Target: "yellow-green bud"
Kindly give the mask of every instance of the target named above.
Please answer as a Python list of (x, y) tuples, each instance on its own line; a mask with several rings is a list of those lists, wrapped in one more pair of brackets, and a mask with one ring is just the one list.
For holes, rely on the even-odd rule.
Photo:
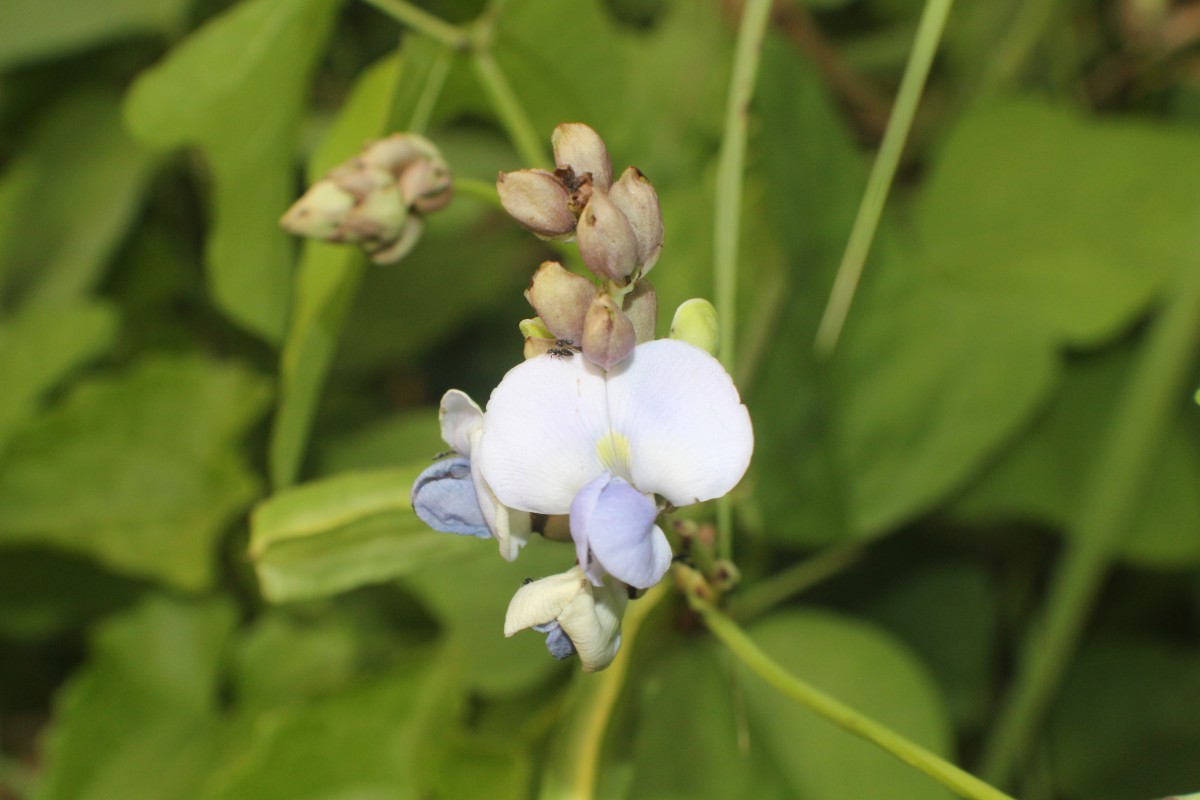
[(719, 338), (719, 330), (716, 309), (709, 301), (697, 298), (686, 301), (678, 307), (671, 324), (670, 338), (688, 342), (716, 356)]

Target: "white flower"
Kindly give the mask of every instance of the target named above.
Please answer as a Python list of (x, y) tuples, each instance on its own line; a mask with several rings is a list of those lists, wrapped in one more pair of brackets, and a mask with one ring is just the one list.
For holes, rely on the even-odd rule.
[(532, 628), (548, 634), (547, 645), (553, 655), (560, 659), (577, 652), (585, 671), (602, 670), (611, 663), (620, 646), (620, 627), (628, 597), (628, 587), (610, 578), (595, 588), (579, 566), (566, 572), (529, 583), (520, 588), (514, 596), (507, 610), (504, 633), (508, 637), (523, 629)]
[(490, 398), (483, 434), (474, 451), (483, 479), (503, 505), (536, 514), (571, 514), (571, 531), (581, 566), (596, 587), (605, 572), (634, 587), (647, 588), (658, 582), (669, 566), (671, 551), (662, 530), (653, 522), (659, 509), (654, 494), (677, 507), (722, 496), (736, 485), (748, 467), (753, 448), (753, 434), (749, 416), (729, 375), (715, 358), (688, 343), (660, 339), (637, 346), (630, 357), (606, 371), (582, 358), (547, 355), (531, 359), (510, 370)]
[(511, 562), (528, 540), (531, 522), (529, 513), (516, 510), (501, 504), (482, 475), (477, 458), (472, 457), (478, 449), (483, 427), (483, 412), (466, 394), (458, 390), (450, 390), (443, 396), (439, 413), (442, 439), (460, 456), (435, 463), (421, 474), (413, 485), (412, 504), (419, 517), (432, 527), (440, 531), (485, 537), (489, 535), (498, 540), (500, 555)]

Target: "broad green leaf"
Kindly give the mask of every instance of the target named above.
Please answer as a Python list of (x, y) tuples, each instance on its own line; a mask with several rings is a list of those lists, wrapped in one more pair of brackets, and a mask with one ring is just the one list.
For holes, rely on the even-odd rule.
[(732, 660), (711, 644), (688, 643), (663, 654), (637, 675), (639, 723), (632, 747), (634, 765), (629, 798), (711, 798), (721, 800), (737, 797), (790, 798), (794, 796), (766, 749), (765, 740), (751, 736), (748, 751), (739, 741), (739, 725), (745, 726), (745, 709), (739, 705), (737, 682), (743, 677), (730, 671)]
[(0, 374), (3, 378), (4, 389), (0, 396), (0, 458), (12, 433), (36, 412), (42, 396), (74, 369), (107, 350), (112, 345), (116, 332), (116, 317), (108, 307), (97, 303), (79, 303), (62, 306), (28, 306), (6, 320), (0, 322)]
[[(939, 755), (950, 754), (951, 734), (936, 688), (923, 668), (901, 644), (869, 625), (825, 612), (782, 612), (753, 625), (747, 632), (763, 650), (791, 673)], [(779, 694), (763, 681), (747, 671), (744, 686), (749, 720), (789, 781), (795, 798), (818, 800), (837, 797), (885, 797), (891, 800), (927, 800), (951, 797), (950, 793), (922, 774), (870, 744), (834, 726)]]
[(339, 0), (252, 0), (237, 5), (207, 23), (135, 82), (126, 99), (125, 118), (131, 130), (143, 141), (165, 149), (193, 144), (203, 148), (213, 171), (213, 219), (207, 245), (210, 290), (219, 306), (237, 322), (273, 342), (282, 339), (290, 296), (292, 245), (276, 223), (293, 196), (293, 157), (300, 114), (309, 91), (308, 78), (322, 52)]
[[(338, 344), (345, 315), (361, 282), (365, 261), (356, 248), (307, 241), (295, 278), (295, 303), (281, 355), (281, 386), (272, 432), (270, 459), (272, 483), (277, 487), (291, 485), (298, 474), (321, 390)], [(313, 154), (308, 171), (309, 182), (316, 181), (330, 169), (358, 152), (364, 142), (383, 134), (391, 101), (402, 74), (400, 56), (390, 56), (379, 61), (360, 77), (347, 101), (318, 150)]]
[(178, 29), (192, 0), (113, 0), (103, 3), (79, 3), (72, 0), (7, 0), (0, 7), (0, 71), (21, 63), (60, 55), (118, 38), (141, 34), (169, 33)]
[(323, 475), (333, 475), (347, 470), (384, 468), (399, 463), (409, 463), (445, 450), (447, 446), (441, 439), (437, 407), (407, 410), (368, 424), (330, 442), (320, 451), (319, 472)]
[(420, 570), (440, 560), (463, 556), (474, 546), (484, 546), (470, 538), (433, 531), (416, 517), (410, 502), (411, 486), (428, 461), (413, 467), (346, 474), (282, 490), (256, 507), (252, 520), (250, 549), (264, 597), (276, 603), (333, 595), (364, 585), (386, 581)]
[(227, 732), (225, 756), (192, 796), (208, 800), (294, 800), (298, 798), (347, 798), (377, 800), (426, 796), (421, 793), (430, 756), (437, 752), (458, 709), (456, 664), (448, 652), (436, 657), (416, 650), (407, 665), (391, 670), (386, 676), (359, 683), (333, 695), (302, 704), (280, 706), (235, 722)]
[(910, 265), (876, 259), (874, 265), (881, 273), (862, 290), (833, 368), (837, 422), (833, 423), (837, 460), (848, 474), (852, 530), (861, 535), (880, 533), (939, 501), (976, 470), (1033, 413), (1052, 388), (1058, 361), (1039, 322), (990, 303), (986, 297), (956, 290), (910, 272)]
[(1147, 122), (1087, 119), (1069, 111), (1026, 99), (986, 104), (965, 115), (941, 149), (915, 208), (915, 233), (919, 240), (922, 264), (948, 284), (980, 294), (995, 306), (1008, 306), (1037, 317), (1046, 328), (1075, 345), (1104, 342), (1142, 313), (1154, 293), (1194, 255), (1193, 238), (1200, 207), (1200, 164), (1195, 157), (1200, 140), (1196, 132)]
[(263, 413), (270, 394), (262, 379), (234, 363), (222, 364), (195, 357), (150, 357), (122, 374), (80, 385), (59, 406), (30, 423), (11, 441), (7, 458), (0, 468), (0, 542), (34, 543), (84, 553), (118, 572), (157, 579), (185, 589), (202, 589), (213, 580), (215, 539), (258, 493), (258, 482), (234, 448), (244, 432)]
[(0, 294), (11, 303), (15, 298), (36, 302), (69, 302), (95, 286), (138, 210), (153, 161), (152, 154), (132, 141), (121, 127), (116, 97), (97, 90), (70, 94), (55, 103), (32, 132), (28, 145), (13, 158), (0, 182)]
[(1109, 638), (1086, 645), (1066, 678), (1060, 698), (1049, 722), (1049, 761), (1056, 788), (1062, 796), (1115, 800), (1133, 797), (1165, 797), (1200, 787), (1200, 730), (1195, 717), (1200, 704), (1200, 650), (1145, 639)]
[(987, 571), (976, 562), (947, 560), (916, 566), (905, 564), (857, 596), (855, 607), (875, 622), (904, 641), (923, 661), (943, 692), (952, 716), (960, 728), (979, 730), (984, 727), (992, 699), (992, 669), (996, 661), (1000, 630), (1000, 598)]
[(152, 596), (129, 612), (105, 624), (96, 636), (92, 662), (67, 685), (56, 701), (55, 721), (48, 737), (45, 774), (33, 796), (37, 800), (101, 800), (116, 797), (190, 798), (212, 763), (221, 739), (216, 712), (220, 657), (236, 621), (233, 607), (224, 600), (187, 603)]
[(139, 583), (122, 580), (84, 559), (38, 550), (20, 550), (9, 548), (0, 559), (0, 637), (13, 640), (26, 641), (46, 639), (82, 629), (87, 623), (131, 602), (144, 589)]
[[(1125, 346), (1100, 354), (1072, 359), (1051, 405), (966, 491), (952, 509), (957, 517), (975, 523), (1012, 519), (1042, 522), (1053, 525), (1073, 536), (1083, 491), (1093, 471), (1103, 437), (1097, 433), (1109, 429), (1117, 400), (1131, 364), (1131, 349)], [(1118, 551), (1124, 560), (1149, 568), (1174, 568), (1200, 560), (1200, 455), (1200, 437), (1194, 408), (1181, 397), (1180, 413), (1146, 479), (1140, 501)]]

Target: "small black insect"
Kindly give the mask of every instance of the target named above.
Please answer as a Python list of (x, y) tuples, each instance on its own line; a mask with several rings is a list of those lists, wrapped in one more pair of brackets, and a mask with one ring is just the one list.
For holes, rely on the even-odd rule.
[(571, 339), (560, 339), (555, 339), (555, 348), (572, 350), (577, 352), (581, 350), (581, 348), (575, 345)]
[(574, 354), (574, 350), (564, 347), (556, 347), (547, 350), (547, 354), (556, 358), (571, 358)]

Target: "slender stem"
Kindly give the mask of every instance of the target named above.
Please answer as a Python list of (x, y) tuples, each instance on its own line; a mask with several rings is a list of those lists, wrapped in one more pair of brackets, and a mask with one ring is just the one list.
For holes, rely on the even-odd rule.
[(426, 82), (416, 103), (407, 130), (418, 133), (422, 133), (427, 129), (435, 107), (443, 89), (454, 59), (454, 49), (444, 46), (437, 54), (426, 77)]
[(589, 800), (594, 797), (605, 735), (613, 712), (625, 683), (637, 635), (643, 622), (668, 594), (669, 584), (663, 581), (630, 605), (622, 623), (623, 641), (621, 650), (614, 661), (605, 671), (592, 675), (581, 673), (577, 675), (565, 729), (555, 736), (556, 746), (544, 773), (540, 794), (541, 800)]
[(828, 302), (819, 326), (815, 344), (816, 353), (825, 359), (831, 356), (836, 346), (859, 283), (863, 268), (877, 229), (882, 210), (895, 175), (953, 0), (926, 0), (914, 43), (878, 155), (873, 166)]
[(1013, 800), (1009, 796), (872, 719), (858, 712), (789, 673), (758, 647), (735, 622), (694, 592), (689, 592), (688, 598), (692, 608), (700, 614), (710, 631), (732, 651), (740, 661), (778, 691), (803, 705), (826, 720), (875, 745), (902, 761), (912, 766), (960, 796), (972, 800)]
[(1200, 251), (1196, 263), (1191, 264), (1164, 296), (1168, 302), (1153, 326), (1114, 413), (1113, 425), (1093, 467), (1070, 543), (1051, 583), (1042, 620), (1031, 628), (1021, 652), (1014, 685), (984, 751), (982, 773), (1001, 784), (1024, 759), (1035, 738), (1035, 732), (1057, 688), (1084, 629), (1102, 580), (1124, 535), (1178, 405), (1190, 389), (1190, 372), (1199, 346), (1195, 333), (1200, 326)]
[(465, 29), (453, 25), (405, 0), (364, 0), (369, 4), (408, 27), (441, 42), (453, 50), (463, 52), (471, 48), (471, 37)]
[[(721, 328), (718, 355), (728, 371), (733, 372), (735, 359), (738, 255), (745, 157), (749, 109), (757, 79), (762, 43), (771, 9), (771, 0), (747, 0), (741, 19), (732, 67), (722, 142), (718, 160), (714, 209), (714, 275), (716, 307)], [(731, 500), (727, 496), (717, 502), (718, 556), (732, 561), (732, 537), (733, 517)]]
[(854, 541), (831, 547), (764, 579), (760, 580), (735, 599), (734, 615), (740, 622), (753, 619), (796, 595), (837, 574), (856, 562), (866, 551), (866, 546), (861, 542)]
[(455, 194), (475, 198), (499, 210), (503, 209), (496, 191), (494, 183), (478, 179), (455, 176), (453, 184)]
[(479, 48), (473, 54), (472, 61), (478, 78), (525, 165), (529, 167), (547, 167), (549, 163), (542, 138), (537, 134), (501, 68), (488, 48)]
[(1058, 0), (1026, 0), (1020, 7), (1014, 20), (987, 61), (988, 69), (981, 82), (981, 92), (989, 92), (1003, 87), (1015, 78), (1042, 36)]

